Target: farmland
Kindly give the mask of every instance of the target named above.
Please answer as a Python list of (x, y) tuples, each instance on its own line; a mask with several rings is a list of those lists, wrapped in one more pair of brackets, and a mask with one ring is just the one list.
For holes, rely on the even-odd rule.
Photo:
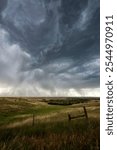
[[(100, 103), (99, 98), (50, 98), (20, 97), (13, 97), (15, 98), (7, 97), (1, 97), (0, 100), (0, 150), (99, 150), (99, 142), (100, 124), (99, 120), (100, 112)], [(72, 120), (68, 120), (68, 113), (72, 116), (77, 116), (85, 113), (83, 109), (84, 105), (86, 109), (88, 116), (88, 121), (85, 116), (83, 117), (79, 117)]]

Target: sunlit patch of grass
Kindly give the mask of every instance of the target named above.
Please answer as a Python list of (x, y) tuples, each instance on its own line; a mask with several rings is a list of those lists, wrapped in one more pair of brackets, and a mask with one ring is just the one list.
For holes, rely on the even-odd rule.
[[(41, 101), (41, 105), (38, 101), (36, 104), (32, 102), (31, 104), (30, 101), (26, 100), (28, 101), (19, 100), (15, 101), (8, 100), (6, 99), (4, 100), (0, 100), (0, 125), (8, 124), (16, 121), (25, 119), (31, 116), (32, 114), (37, 115), (41, 115), (48, 114), (54, 112), (56, 112), (62, 109), (64, 109), (64, 106), (55, 106), (47, 105), (43, 105)], [(25, 117), (22, 117), (23, 116)]]

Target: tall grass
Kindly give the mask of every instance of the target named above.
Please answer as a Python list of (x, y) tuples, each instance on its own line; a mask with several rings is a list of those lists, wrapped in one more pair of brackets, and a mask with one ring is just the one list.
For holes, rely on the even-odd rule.
[(53, 122), (39, 123), (34, 126), (26, 126), (18, 127), (7, 129), (0, 129), (0, 150), (99, 150), (99, 132), (100, 134), (99, 127), (99, 120), (97, 119), (90, 119), (88, 123), (85, 119), (77, 119), (79, 120), (74, 120), (70, 122), (65, 121), (63, 122)]

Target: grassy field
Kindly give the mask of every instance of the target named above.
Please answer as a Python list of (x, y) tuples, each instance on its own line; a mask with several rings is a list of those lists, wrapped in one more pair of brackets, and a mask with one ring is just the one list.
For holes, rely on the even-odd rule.
[[(100, 136), (100, 110), (100, 103), (98, 98), (40, 98), (0, 98), (0, 150), (99, 150)], [(88, 116), (88, 120), (84, 117), (74, 119), (70, 121), (68, 119), (68, 114), (74, 117), (79, 115), (84, 114), (83, 105), (86, 108)]]

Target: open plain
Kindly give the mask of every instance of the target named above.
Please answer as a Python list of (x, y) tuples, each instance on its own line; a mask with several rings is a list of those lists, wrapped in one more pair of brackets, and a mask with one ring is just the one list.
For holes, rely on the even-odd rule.
[[(58, 98), (57, 97), (53, 98), (24, 97), (1, 97), (0, 100), (0, 150), (99, 150), (100, 136), (100, 103), (99, 98), (92, 98), (88, 97), (80, 98), (73, 97), (67, 98), (62, 97)], [(86, 110), (87, 116), (84, 111), (84, 106)], [(70, 114), (70, 119), (69, 117)]]

